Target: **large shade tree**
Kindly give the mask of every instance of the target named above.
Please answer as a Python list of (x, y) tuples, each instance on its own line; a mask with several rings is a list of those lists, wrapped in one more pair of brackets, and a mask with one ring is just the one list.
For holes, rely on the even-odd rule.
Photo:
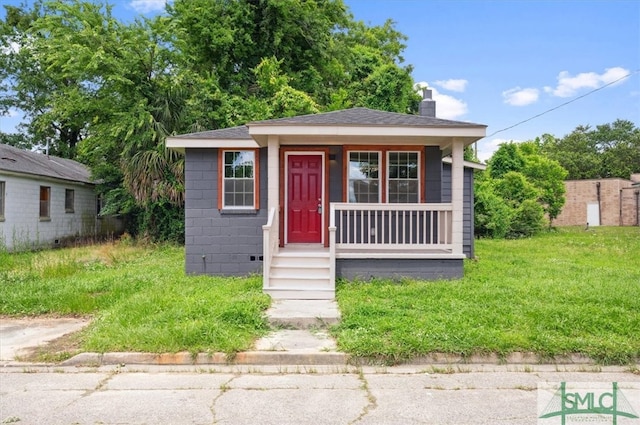
[[(416, 112), (419, 100), (413, 89), (410, 66), (402, 66), (405, 36), (396, 31), (391, 20), (380, 26), (369, 26), (355, 20), (341, 0), (176, 0), (167, 6), (167, 14), (126, 24), (113, 17), (110, 5), (94, 1), (37, 1), (30, 6), (5, 6), (6, 16), (0, 27), (0, 114), (16, 108), (24, 113), (23, 136), (3, 135), (2, 139), (24, 147), (47, 144), (53, 154), (78, 159), (90, 166), (106, 202), (106, 212), (126, 213), (154, 237), (165, 228), (176, 228), (183, 210), (183, 165), (181, 159), (164, 149), (166, 135), (237, 125), (248, 121), (359, 106), (366, 106), (400, 112)], [(153, 217), (165, 217), (170, 223), (157, 222)]]
[(587, 126), (578, 126), (569, 134), (561, 138), (546, 134), (537, 140), (540, 146), (541, 153), (551, 159), (558, 161), (568, 172), (568, 179), (574, 180), (581, 179), (610, 178), (614, 177), (628, 179), (632, 173), (640, 173), (640, 129), (631, 121), (618, 119), (612, 123), (598, 125), (594, 128)]

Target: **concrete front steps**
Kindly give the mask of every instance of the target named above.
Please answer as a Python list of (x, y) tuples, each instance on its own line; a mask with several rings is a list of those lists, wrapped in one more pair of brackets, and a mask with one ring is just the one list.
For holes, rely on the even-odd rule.
[(328, 249), (320, 248), (294, 247), (296, 248), (283, 248), (273, 256), (270, 270), (269, 285), (263, 290), (274, 299), (315, 300), (333, 300), (335, 296), (335, 285), (331, 284), (330, 267), (330, 258)]
[(336, 302), (332, 300), (281, 300), (273, 300), (271, 308), (266, 311), (269, 322), (273, 329), (269, 334), (256, 341), (254, 349), (264, 355), (271, 355), (278, 363), (291, 364), (346, 364), (347, 358), (346, 354), (337, 352), (335, 340), (329, 334), (328, 327), (339, 322), (341, 316)]

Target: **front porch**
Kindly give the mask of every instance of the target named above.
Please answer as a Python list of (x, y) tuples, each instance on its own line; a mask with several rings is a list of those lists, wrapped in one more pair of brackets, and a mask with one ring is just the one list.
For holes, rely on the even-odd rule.
[(288, 244), (282, 247), (279, 242), (278, 215), (276, 208), (270, 210), (267, 224), (263, 226), (263, 290), (274, 298), (287, 299), (334, 299), (336, 277), (349, 279), (379, 277), (451, 278), (460, 276), (464, 253), (456, 251), (453, 241), (453, 206), (449, 203), (394, 204), (330, 203), (328, 247), (318, 244)]

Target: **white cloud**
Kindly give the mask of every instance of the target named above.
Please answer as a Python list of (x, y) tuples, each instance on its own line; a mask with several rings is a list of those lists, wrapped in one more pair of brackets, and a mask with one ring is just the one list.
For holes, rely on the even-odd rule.
[(489, 160), (495, 151), (499, 148), (501, 144), (505, 143), (512, 142), (520, 143), (520, 140), (504, 139), (497, 138), (490, 140), (485, 140), (478, 142), (478, 159), (485, 163)]
[(434, 82), (434, 84), (447, 90), (458, 92), (464, 92), (468, 83), (468, 81), (464, 79), (451, 79), (447, 80), (439, 80)]
[(164, 10), (166, 4), (166, 0), (131, 0), (130, 5), (133, 9), (140, 13), (144, 14), (152, 12)]
[[(444, 119), (456, 119), (464, 115), (468, 112), (467, 104), (463, 101), (452, 96), (440, 93), (437, 89), (431, 87), (432, 93), (432, 97), (436, 102), (436, 117)], [(419, 82), (414, 85), (414, 87), (421, 96), (422, 94), (421, 88), (429, 86), (427, 82)]]
[(539, 90), (535, 88), (524, 88), (517, 87), (501, 92), (505, 103), (514, 106), (523, 106), (528, 105), (534, 103), (538, 100), (539, 96)]
[(620, 79), (619, 83), (624, 81), (623, 77), (629, 74), (629, 70), (619, 67), (608, 68), (601, 74), (593, 72), (580, 73), (572, 77), (567, 70), (560, 72), (557, 78), (559, 84), (554, 88), (548, 86), (544, 88), (545, 92), (550, 93), (555, 96), (560, 97), (569, 97), (573, 96), (582, 88), (596, 89)]

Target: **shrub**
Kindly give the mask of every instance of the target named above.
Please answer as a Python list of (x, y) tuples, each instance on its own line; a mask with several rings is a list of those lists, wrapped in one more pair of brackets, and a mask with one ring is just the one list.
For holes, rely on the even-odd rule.
[(537, 234), (543, 229), (545, 223), (544, 220), (544, 208), (534, 200), (528, 199), (523, 201), (515, 211), (512, 217), (507, 235), (509, 238), (528, 237)]
[(475, 232), (478, 237), (501, 238), (505, 237), (510, 226), (512, 212), (503, 199), (494, 193), (491, 181), (487, 180), (476, 184), (474, 210), (474, 218)]

